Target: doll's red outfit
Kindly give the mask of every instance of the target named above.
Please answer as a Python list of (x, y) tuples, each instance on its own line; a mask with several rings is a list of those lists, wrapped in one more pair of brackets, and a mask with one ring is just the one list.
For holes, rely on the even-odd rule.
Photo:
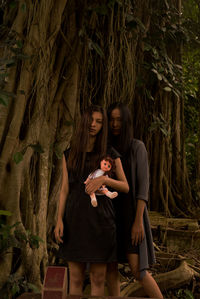
[[(116, 229), (115, 216), (112, 200), (104, 195), (101, 196), (98, 202), (98, 207), (94, 208), (91, 204), (90, 196), (85, 191), (85, 185), (84, 183), (88, 176), (93, 170), (90, 162), (94, 156), (93, 152), (87, 152), (86, 157), (85, 165), (82, 177), (77, 174), (69, 172), (69, 194), (66, 201), (65, 215), (63, 220), (64, 224), (64, 231), (63, 244), (60, 245), (58, 256), (61, 257), (67, 261), (82, 262), (92, 262), (96, 263), (99, 262), (104, 263), (116, 261), (117, 259)], [(120, 155), (113, 149), (109, 149), (108, 153), (114, 160)], [(66, 161), (69, 153), (65, 152)]]

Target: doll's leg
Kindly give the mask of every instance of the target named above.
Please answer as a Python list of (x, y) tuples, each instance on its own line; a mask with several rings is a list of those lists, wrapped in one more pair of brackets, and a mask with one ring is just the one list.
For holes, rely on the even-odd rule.
[(116, 192), (111, 192), (107, 189), (105, 187), (105, 189), (101, 191), (108, 197), (112, 199), (118, 196), (118, 193)]
[(90, 195), (91, 201), (91, 203), (93, 207), (97, 207), (98, 204), (97, 203), (96, 197), (95, 193), (93, 193)]

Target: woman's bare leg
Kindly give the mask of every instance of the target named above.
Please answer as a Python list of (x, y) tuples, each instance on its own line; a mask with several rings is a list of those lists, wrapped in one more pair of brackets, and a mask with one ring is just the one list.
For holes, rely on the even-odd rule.
[(82, 295), (83, 293), (83, 284), (85, 273), (85, 267), (86, 267), (85, 263), (72, 262), (68, 262), (69, 268), (70, 278), (69, 291), (70, 295)]
[(111, 263), (107, 264), (107, 272), (106, 276), (108, 291), (109, 296), (120, 296), (120, 284), (118, 268), (118, 264), (116, 261), (115, 263)]
[(127, 257), (128, 257), (129, 265), (134, 276), (140, 283), (143, 287), (145, 292), (149, 297), (153, 297), (161, 299), (163, 299), (163, 296), (156, 282), (152, 276), (150, 275), (148, 271), (146, 271), (146, 275), (141, 279), (140, 280), (139, 265), (139, 258), (138, 254), (128, 254)]
[(94, 296), (104, 296), (105, 283), (106, 271), (106, 264), (100, 263), (92, 263), (90, 266), (90, 272), (91, 290), (91, 295)]

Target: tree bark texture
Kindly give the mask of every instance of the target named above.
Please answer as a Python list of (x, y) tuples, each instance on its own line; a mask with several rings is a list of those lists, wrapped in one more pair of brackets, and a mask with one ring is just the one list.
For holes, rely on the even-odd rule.
[[(18, 9), (10, 30), (19, 38), (23, 40), (23, 50), (30, 58), (20, 62), (11, 70), (7, 91), (15, 92), (17, 96), (10, 104), (1, 111), (2, 116), (1, 129), (1, 171), (0, 175), (1, 185), (0, 189), (1, 209), (9, 210), (14, 214), (8, 219), (11, 225), (19, 220), (21, 231), (29, 230), (45, 241), (40, 244), (39, 250), (26, 245), (22, 250), (22, 263), (17, 271), (25, 273), (28, 280), (40, 286), (48, 259), (47, 246), (47, 232), (54, 221), (59, 187), (61, 179), (60, 160), (56, 158), (55, 152), (58, 148), (61, 152), (66, 148), (72, 130), (66, 123), (74, 118), (77, 101), (77, 97), (79, 70), (78, 64), (81, 46), (77, 39), (78, 36), (75, 11), (75, 3), (64, 1), (55, 2), (51, 1), (35, 1), (26, 1), (26, 13), (21, 8), (23, 1), (19, 1)], [(6, 269), (1, 274), (0, 280), (2, 285), (6, 280), (10, 272), (12, 260), (8, 254), (1, 259), (1, 268)], [(13, 160), (13, 154), (24, 150), (23, 160), (17, 165)], [(29, 145), (40, 144), (44, 152), (40, 154)], [(70, 28), (65, 25), (61, 35), (61, 27), (63, 23), (70, 24)]]
[[(181, 104), (183, 100), (164, 90), (167, 80), (164, 75), (160, 78), (157, 70), (152, 71), (154, 61), (147, 48), (147, 43), (151, 44), (151, 52), (155, 54), (159, 46), (155, 23), (155, 12), (162, 11), (163, 15), (158, 25), (167, 28), (167, 21), (164, 12), (170, 8), (152, 0), (115, 2), (80, 0), (41, 1), (19, 0), (15, 8), (6, 7), (4, 13), (4, 23), (8, 27), (1, 36), (1, 43), (8, 36), (14, 36), (17, 41), (21, 41), (23, 45), (22, 50), (29, 58), (18, 60), (17, 64), (10, 69), (5, 91), (17, 94), (6, 107), (1, 105), (0, 114), (0, 186), (1, 209), (12, 211), (12, 217), (7, 217), (10, 224), (19, 221), (21, 231), (29, 230), (44, 240), (38, 249), (27, 244), (22, 251), (22, 261), (17, 270), (21, 274), (25, 273), (28, 280), (40, 286), (52, 247), (56, 246), (52, 238), (52, 234), (55, 223), (61, 176), (61, 159), (58, 158), (69, 145), (72, 129), (72, 123), (79, 118), (81, 112), (91, 103), (107, 106), (117, 100), (129, 104), (134, 117), (134, 135), (145, 142), (149, 154), (151, 178), (150, 199), (150, 209), (164, 211), (167, 215), (174, 214), (182, 215), (184, 203), (190, 203), (191, 196), (188, 182), (182, 174), (186, 172), (181, 144), (185, 141), (180, 125), (183, 120)], [(4, 284), (12, 268), (12, 253), (0, 259), (0, 268), (5, 270), (0, 272), (0, 287)], [(177, 63), (177, 57), (171, 48), (175, 45), (171, 42), (168, 46), (168, 53), (164, 53), (162, 59), (168, 54), (171, 58), (172, 63)], [(12, 53), (7, 45), (1, 51), (3, 57), (12, 58)], [(17, 165), (12, 157), (18, 152), (23, 153), (23, 160)], [(38, 143), (44, 151), (38, 150)], [(181, 200), (183, 205), (176, 204)]]

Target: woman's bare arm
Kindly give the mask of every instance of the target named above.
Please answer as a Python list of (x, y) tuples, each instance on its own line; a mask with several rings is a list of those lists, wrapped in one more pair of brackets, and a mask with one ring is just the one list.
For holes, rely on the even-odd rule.
[(129, 186), (125, 175), (123, 169), (122, 164), (120, 158), (116, 158), (118, 159), (115, 159), (115, 163), (116, 167), (115, 171), (116, 177), (118, 179), (113, 179), (105, 176), (101, 176), (97, 178), (90, 180), (86, 183), (86, 192), (89, 194), (93, 193), (101, 187), (101, 185), (105, 185), (110, 187), (114, 189), (115, 190), (126, 193), (128, 193), (129, 189)]

